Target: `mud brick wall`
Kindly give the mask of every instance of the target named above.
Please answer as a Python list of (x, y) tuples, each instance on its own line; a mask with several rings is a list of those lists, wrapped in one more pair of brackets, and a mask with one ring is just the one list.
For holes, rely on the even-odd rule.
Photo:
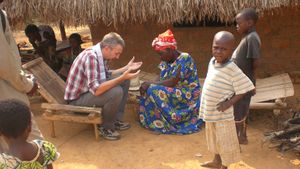
[[(126, 43), (126, 47), (119, 61), (114, 62), (113, 67), (124, 66), (132, 56), (136, 56), (137, 60), (142, 60), (144, 63), (142, 70), (149, 72), (158, 73), (157, 65), (159, 62), (159, 57), (153, 50), (151, 46), (152, 40), (160, 33), (164, 32), (166, 29), (171, 28), (177, 40), (179, 50), (190, 53), (196, 61), (200, 77), (205, 77), (207, 69), (207, 65), (211, 57), (211, 46), (213, 37), (215, 33), (221, 30), (226, 30), (234, 33), (237, 39), (237, 45), (241, 38), (241, 36), (236, 33), (236, 27), (199, 27), (175, 28), (171, 25), (159, 25), (151, 23), (143, 24), (135, 24), (131, 23), (119, 25), (117, 30), (112, 26), (108, 27), (101, 23), (96, 23), (98, 24), (90, 25), (93, 41), (95, 43), (99, 42), (106, 33), (113, 31), (118, 32), (124, 39)], [(257, 29), (262, 41), (262, 64), (257, 75), (262, 78), (265, 77), (283, 72), (292, 72), (300, 70), (300, 10), (298, 10), (287, 8), (276, 14), (272, 13), (266, 14), (260, 18), (257, 24)]]

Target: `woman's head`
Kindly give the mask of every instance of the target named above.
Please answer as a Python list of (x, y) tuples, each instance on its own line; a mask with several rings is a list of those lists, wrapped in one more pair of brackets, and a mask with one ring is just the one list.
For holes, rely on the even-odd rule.
[(80, 34), (76, 33), (74, 33), (69, 36), (69, 41), (71, 48), (79, 48), (82, 42)]
[(170, 62), (173, 61), (176, 56), (175, 53), (177, 52), (175, 52), (177, 48), (177, 43), (171, 30), (167, 30), (167, 31), (161, 34), (153, 40), (152, 45), (152, 46), (156, 52), (160, 55), (162, 61)]
[(0, 101), (0, 135), (2, 135), (5, 137), (9, 138), (13, 138), (15, 139), (21, 137), (19, 136), (24, 136), (27, 138), (31, 130), (31, 115), (29, 107), (24, 103), (18, 100), (14, 99), (12, 99), (8, 100)]
[(166, 62), (170, 62), (174, 61), (175, 56), (176, 58), (175, 51), (177, 50), (170, 48), (164, 48), (166, 49), (158, 50), (155, 52), (160, 55), (161, 60)]

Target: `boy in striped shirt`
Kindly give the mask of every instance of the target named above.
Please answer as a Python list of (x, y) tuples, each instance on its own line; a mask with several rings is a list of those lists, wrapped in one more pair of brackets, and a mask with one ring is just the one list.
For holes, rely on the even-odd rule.
[(206, 137), (209, 151), (213, 152), (216, 155), (212, 161), (202, 164), (203, 167), (227, 169), (230, 164), (240, 161), (240, 149), (235, 126), (233, 111), (233, 105), (239, 100), (248, 92), (254, 89), (254, 86), (250, 79), (240, 70), (234, 62), (230, 60), (234, 47), (234, 37), (230, 32), (222, 31), (216, 34), (213, 41), (212, 50), (213, 56), (209, 64), (207, 75), (203, 87), (201, 99), (200, 114), (199, 112), (200, 117), (206, 122)]

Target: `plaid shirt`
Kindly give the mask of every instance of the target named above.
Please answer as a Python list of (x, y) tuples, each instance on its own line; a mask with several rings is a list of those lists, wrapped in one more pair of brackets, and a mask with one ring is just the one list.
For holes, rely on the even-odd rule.
[(105, 64), (101, 50), (100, 45), (100, 43), (96, 44), (96, 45), (81, 52), (74, 61), (70, 69), (66, 84), (64, 99), (67, 100), (74, 100), (79, 98), (81, 94), (88, 92), (95, 94), (95, 93), (99, 86), (102, 82), (106, 81), (106, 74), (107, 76)]

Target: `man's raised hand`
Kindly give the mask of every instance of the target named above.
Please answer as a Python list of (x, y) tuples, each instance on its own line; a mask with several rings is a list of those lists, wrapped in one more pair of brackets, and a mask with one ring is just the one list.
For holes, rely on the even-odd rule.
[(127, 67), (129, 69), (132, 71), (137, 70), (140, 68), (143, 62), (134, 62), (135, 58), (134, 55), (131, 60), (128, 62)]

